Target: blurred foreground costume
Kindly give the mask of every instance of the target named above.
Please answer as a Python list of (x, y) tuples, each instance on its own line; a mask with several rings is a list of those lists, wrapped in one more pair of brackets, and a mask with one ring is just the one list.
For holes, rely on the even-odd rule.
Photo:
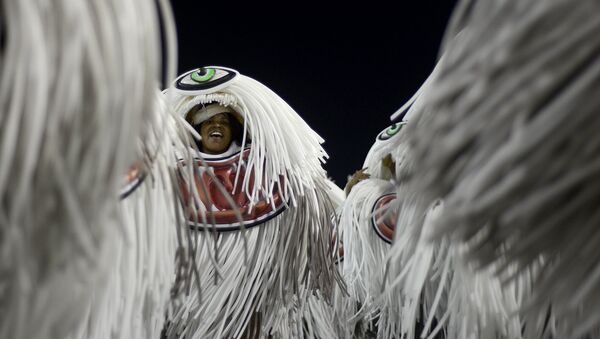
[[(203, 159), (179, 157), (178, 173), (194, 173), (194, 181), (180, 177), (181, 196), (189, 226), (199, 245), (196, 261), (202, 270), (195, 280), (202, 290), (194, 290), (171, 315), (168, 338), (206, 338), (239, 337), (246, 331), (246, 336), (286, 338), (301, 338), (311, 334), (312, 323), (299, 312), (289, 310), (303, 307), (308, 294), (317, 293), (326, 297), (330, 294), (336, 279), (332, 250), (332, 217), (335, 206), (330, 196), (337, 193), (328, 180), (321, 164), (327, 156), (321, 146), (322, 140), (281, 98), (260, 83), (233, 70), (221, 67), (205, 67), (182, 74), (165, 94), (172, 108), (191, 123), (190, 130), (200, 142)], [(219, 127), (202, 127), (223, 113), (242, 125), (241, 137), (220, 154), (205, 154), (208, 143), (220, 143), (229, 132)]]
[(365, 172), (371, 175), (353, 187), (345, 203), (340, 222), (344, 248), (343, 272), (351, 297), (341, 309), (350, 310), (354, 307), (353, 314), (343, 316), (350, 320), (349, 327), (356, 330), (355, 336), (369, 335), (363, 324), (373, 323), (377, 338), (401, 337), (408, 338), (517, 338), (522, 334), (520, 317), (509, 316), (521, 303), (522, 297), (511, 293), (527, 293), (528, 289), (518, 290), (514, 284), (501, 285), (501, 281), (488, 274), (475, 273), (462, 263), (459, 248), (450, 246), (447, 241), (432, 243), (431, 238), (444, 207), (444, 201), (431, 197), (405, 183), (413, 175), (421, 175), (414, 172), (413, 148), (408, 139), (408, 131), (414, 126), (410, 123), (426, 111), (431, 95), (430, 87), (438, 76), (445, 56), (441, 56), (438, 64), (421, 88), (392, 118), (398, 122), (380, 133), (365, 162)]
[[(404, 183), (425, 196), (421, 211), (426, 210), (428, 201), (443, 199), (444, 207), (430, 235), (436, 247), (446, 243), (457, 253), (456, 262), (468, 269), (462, 276), (480, 277), (487, 276), (501, 289), (503, 300), (513, 300), (514, 304), (485, 323), (502, 319), (516, 320), (517, 332), (499, 333), (506, 338), (600, 338), (600, 234), (598, 208), (600, 201), (600, 125), (598, 89), (600, 85), (600, 3), (593, 0), (572, 1), (551, 0), (541, 1), (460, 1), (446, 35), (438, 77), (431, 82), (425, 110), (411, 123), (408, 135), (413, 151), (414, 170), (405, 177)], [(493, 307), (498, 299), (482, 299), (474, 295), (471, 304), (487, 308)], [(482, 331), (477, 338), (498, 337)]]
[[(168, 59), (174, 62), (174, 30), (168, 2), (139, 0), (57, 1), (1, 1), (0, 108), (0, 338), (159, 338), (175, 272), (175, 256), (182, 262), (187, 262), (185, 253), (180, 246), (185, 236), (177, 240), (177, 211), (181, 211), (169, 165), (173, 162), (173, 145), (181, 144), (182, 135), (176, 116), (168, 114), (157, 86), (162, 75), (161, 46), (159, 21), (163, 21)], [(167, 78), (175, 66), (166, 62)], [(122, 180), (129, 167), (128, 179)]]

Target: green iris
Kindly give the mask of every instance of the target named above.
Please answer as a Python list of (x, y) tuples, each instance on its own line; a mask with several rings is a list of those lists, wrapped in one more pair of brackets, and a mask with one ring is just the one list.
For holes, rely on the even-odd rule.
[(215, 73), (215, 69), (211, 68), (207, 68), (205, 74), (200, 74), (201, 71), (197, 71), (192, 73), (191, 78), (195, 81), (201, 83), (201, 82), (205, 82), (210, 80), (214, 77)]
[(392, 125), (386, 129), (386, 131), (387, 135), (392, 136), (398, 133), (400, 130), (402, 126), (402, 124), (394, 124)]

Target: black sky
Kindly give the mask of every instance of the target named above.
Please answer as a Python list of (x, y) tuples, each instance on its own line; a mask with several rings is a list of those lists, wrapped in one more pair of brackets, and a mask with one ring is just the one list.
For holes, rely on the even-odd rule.
[(373, 4), (369, 7), (355, 7), (340, 9), (283, 6), (278, 14), (236, 10), (235, 17), (229, 8), (208, 8), (199, 6), (205, 2), (187, 1), (173, 1), (179, 44), (179, 73), (202, 66), (215, 65), (230, 67), (265, 84), (290, 104), (325, 140), (324, 146), (330, 157), (325, 167), (337, 184), (343, 187), (347, 176), (361, 167), (365, 157), (377, 134), (389, 124), (389, 116), (415, 92), (434, 66), (444, 30), (455, 1), (414, 1), (409, 4), (383, 7)]

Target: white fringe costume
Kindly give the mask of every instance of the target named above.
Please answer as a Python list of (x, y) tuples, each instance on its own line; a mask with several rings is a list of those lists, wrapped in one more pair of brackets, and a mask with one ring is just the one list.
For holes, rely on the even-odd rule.
[[(274, 194), (280, 194), (288, 205), (286, 210), (272, 219), (251, 228), (219, 233), (208, 218), (202, 217), (192, 221), (196, 226), (205, 227), (205, 231), (194, 231), (199, 243), (205, 244), (197, 254), (197, 261), (202, 270), (199, 277), (200, 293), (195, 290), (172, 315), (168, 338), (239, 338), (246, 328), (251, 316), (259, 314), (261, 319), (261, 338), (271, 334), (276, 338), (303, 337), (302, 332), (285, 333), (277, 333), (275, 324), (277, 312), (288, 312), (299, 299), (298, 294), (317, 290), (329, 299), (336, 277), (334, 268), (331, 217), (335, 208), (329, 196), (331, 189), (321, 164), (327, 156), (321, 146), (322, 140), (280, 97), (258, 82), (229, 69), (218, 67), (208, 67), (189, 72), (178, 78), (165, 95), (174, 109), (181, 117), (198, 105), (215, 103), (232, 108), (242, 116), (244, 125), (243, 146), (251, 140), (249, 157), (243, 164), (247, 173), (254, 173), (235, 180), (242, 188), (251, 204), (258, 204), (262, 199), (273, 203)], [(204, 82), (213, 84), (202, 90), (193, 90), (202, 86)], [(296, 328), (303, 329), (303, 324), (296, 324)], [(184, 170), (190, 170), (191, 166), (185, 166)]]
[[(363, 167), (370, 178), (358, 183), (346, 199), (340, 218), (340, 229), (343, 235), (344, 261), (342, 265), (345, 279), (350, 297), (337, 305), (338, 310), (349, 322), (349, 329), (358, 331), (353, 335), (365, 336), (367, 331), (376, 330), (376, 338), (394, 338), (403, 335), (413, 336), (418, 321), (424, 321), (419, 315), (421, 303), (419, 297), (407, 304), (405, 287), (396, 281), (397, 275), (405, 276), (402, 270), (418, 254), (416, 245), (422, 224), (415, 224), (414, 216), (415, 208), (404, 186), (396, 185), (397, 173), (403, 173), (412, 167), (412, 163), (406, 158), (410, 148), (401, 132), (410, 117), (420, 111), (427, 87), (436, 74), (437, 67), (418, 91), (391, 119), (397, 122), (381, 132), (366, 157)], [(387, 235), (378, 229), (378, 218), (393, 217), (397, 222)], [(391, 202), (377, 210), (375, 205), (385, 196), (393, 196)], [(376, 324), (376, 329), (370, 329), (370, 323)], [(414, 290), (414, 286), (405, 286), (410, 289)]]
[[(339, 291), (340, 296), (336, 299), (336, 312), (347, 321), (345, 337), (354, 335), (361, 337), (374, 330), (372, 324), (376, 324), (380, 337), (387, 337), (400, 331), (388, 328), (390, 321), (388, 315), (389, 308), (394, 301), (382, 294), (385, 263), (391, 240), (390, 234), (386, 240), (378, 234), (377, 225), (385, 221), (377, 219), (377, 204), (380, 200), (393, 194), (395, 187), (392, 182), (396, 162), (390, 158), (395, 146), (391, 139), (397, 136), (404, 123), (396, 123), (379, 133), (363, 164), (364, 173), (368, 174), (369, 178), (363, 180), (352, 187), (339, 213), (339, 229), (343, 246), (343, 259), (340, 263), (347, 291)], [(388, 217), (384, 211), (384, 219)], [(344, 292), (349, 295), (344, 298)], [(394, 318), (391, 323), (397, 323)]]
[[(2, 77), (0, 87), (0, 267), (0, 338), (159, 338), (175, 268), (176, 198), (165, 158), (172, 158), (172, 147), (179, 135), (175, 117), (164, 113), (157, 86), (161, 74), (159, 14), (163, 14), (170, 60), (174, 60), (174, 33), (168, 2), (160, 1), (160, 10), (154, 1), (138, 0), (59, 1), (1, 0), (2, 12), (0, 63)], [(119, 195), (127, 168), (134, 160), (148, 161), (145, 181), (121, 203)], [(174, 64), (168, 64), (166, 73), (172, 73)]]
[[(443, 198), (445, 207), (432, 232), (436, 244), (448, 242), (451, 250), (462, 252), (454, 264), (476, 269), (502, 283), (502, 299), (511, 299), (517, 294), (524, 338), (598, 338), (600, 322), (600, 233), (597, 209), (600, 198), (598, 159), (600, 152), (598, 133), (600, 126), (598, 89), (600, 85), (600, 4), (594, 0), (506, 1), (461, 1), (453, 17), (444, 45), (444, 58), (438, 78), (431, 83), (425, 111), (409, 130), (409, 141), (414, 147), (413, 159), (415, 166), (409, 186), (429, 199)], [(481, 306), (488, 308), (493, 301), (484, 299)], [(465, 273), (461, 279), (471, 279), (478, 276)]]
[(390, 245), (377, 234), (372, 225), (373, 209), (377, 201), (383, 196), (393, 193), (394, 187), (391, 182), (379, 179), (365, 179), (353, 187), (343, 207), (340, 218), (340, 226), (344, 251), (344, 257), (341, 263), (344, 278), (349, 296), (338, 307), (338, 311), (347, 319), (350, 332), (356, 330), (358, 335), (365, 335), (361, 332), (369, 330), (369, 323), (377, 318), (377, 325), (387, 322), (387, 311), (389, 298), (382, 295), (385, 261)]

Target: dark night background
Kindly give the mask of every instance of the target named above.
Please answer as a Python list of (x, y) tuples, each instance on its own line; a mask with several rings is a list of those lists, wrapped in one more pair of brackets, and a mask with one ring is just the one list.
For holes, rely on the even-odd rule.
[(216, 65), (230, 67), (263, 83), (287, 101), (325, 140), (324, 146), (330, 157), (325, 167), (332, 178), (341, 188), (345, 185), (347, 176), (361, 167), (365, 157), (377, 134), (390, 124), (389, 118), (420, 86), (434, 66), (444, 30), (454, 5), (454, 1), (427, 1), (399, 2), (388, 7), (373, 3), (366, 7), (354, 7), (331, 9), (302, 5), (286, 4), (276, 8), (280, 13), (266, 13), (256, 9), (245, 12), (238, 8), (234, 14), (230, 8), (205, 8), (205, 2), (172, 1), (178, 33), (179, 55), (178, 74), (201, 66)]

